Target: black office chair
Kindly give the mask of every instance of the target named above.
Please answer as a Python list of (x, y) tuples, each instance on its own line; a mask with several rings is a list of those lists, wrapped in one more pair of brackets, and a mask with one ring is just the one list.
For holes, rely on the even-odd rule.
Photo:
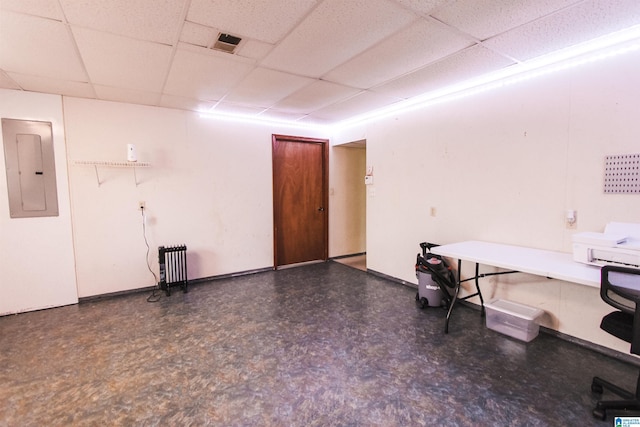
[[(607, 332), (631, 344), (630, 353), (640, 355), (640, 269), (615, 266), (606, 266), (601, 269), (601, 298), (608, 304), (618, 309), (603, 318), (600, 327)], [(630, 392), (598, 377), (593, 378), (591, 390), (596, 393), (601, 394), (606, 388), (624, 399), (622, 400), (599, 401), (593, 412), (594, 417), (604, 420), (609, 409), (621, 414), (628, 411), (640, 411), (640, 374), (638, 375), (635, 392)]]

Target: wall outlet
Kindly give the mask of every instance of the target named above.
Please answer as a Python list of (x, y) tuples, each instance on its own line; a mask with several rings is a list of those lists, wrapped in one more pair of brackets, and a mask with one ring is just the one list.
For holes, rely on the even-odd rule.
[(144, 201), (140, 201), (138, 204), (138, 208), (139, 210), (143, 210), (146, 209), (146, 205)]
[(567, 210), (565, 213), (565, 220), (566, 228), (569, 229), (576, 229), (577, 227), (577, 212), (574, 210)]

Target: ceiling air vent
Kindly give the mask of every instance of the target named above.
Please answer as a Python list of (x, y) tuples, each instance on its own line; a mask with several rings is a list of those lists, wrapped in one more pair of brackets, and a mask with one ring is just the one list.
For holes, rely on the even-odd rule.
[(220, 33), (217, 39), (212, 48), (218, 50), (223, 51), (229, 53), (234, 53), (234, 52), (241, 40), (241, 38), (228, 34)]

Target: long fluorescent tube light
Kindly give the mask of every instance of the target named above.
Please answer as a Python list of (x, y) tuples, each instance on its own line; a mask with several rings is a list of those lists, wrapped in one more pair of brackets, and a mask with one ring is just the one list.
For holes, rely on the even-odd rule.
[(199, 116), (204, 117), (244, 123), (273, 125), (316, 130), (325, 132), (331, 129), (346, 128), (383, 118), (472, 95), (566, 69), (601, 60), (640, 49), (640, 24), (627, 29), (619, 31), (567, 48), (507, 67), (503, 69), (430, 92), (366, 113), (329, 125), (325, 125), (262, 117), (212, 111), (201, 111)]
[(284, 120), (267, 117), (237, 114), (221, 112), (212, 110), (208, 111), (201, 111), (198, 113), (200, 118), (206, 118), (250, 124), (271, 125), (283, 126), (295, 128), (325, 131), (328, 129), (328, 125), (324, 124), (319, 124), (299, 122), (291, 120)]
[(494, 72), (418, 96), (336, 123), (335, 127), (342, 128), (349, 127), (382, 118), (467, 96), (559, 71), (626, 53), (640, 49), (640, 24), (633, 27), (604, 36), (514, 65), (505, 68)]

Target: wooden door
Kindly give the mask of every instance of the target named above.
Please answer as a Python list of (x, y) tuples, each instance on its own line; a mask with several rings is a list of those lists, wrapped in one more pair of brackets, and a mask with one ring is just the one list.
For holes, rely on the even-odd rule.
[(278, 135), (273, 135), (272, 142), (273, 174), (274, 238), (274, 267), (316, 260), (327, 260), (328, 253), (328, 140), (324, 140)]

